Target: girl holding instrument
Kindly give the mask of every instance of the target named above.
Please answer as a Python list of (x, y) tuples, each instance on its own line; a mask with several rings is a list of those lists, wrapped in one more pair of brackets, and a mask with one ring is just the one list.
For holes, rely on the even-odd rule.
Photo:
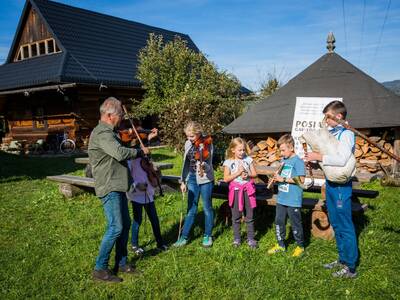
[(183, 166), (180, 180), (182, 185), (180, 187), (183, 194), (187, 192), (187, 204), (188, 202), (187, 212), (182, 231), (174, 245), (176, 247), (180, 247), (186, 245), (188, 241), (190, 231), (194, 222), (197, 212), (198, 204), (200, 196), (202, 197), (205, 220), (205, 230), (202, 245), (205, 247), (211, 247), (213, 242), (212, 239), (212, 232), (214, 215), (212, 205), (212, 193), (214, 178), (214, 172), (212, 164), (213, 152), (212, 138), (203, 135), (201, 125), (196, 122), (189, 122), (185, 127), (184, 131), (187, 138), (184, 148)]
[[(157, 245), (157, 249), (161, 251), (167, 250), (167, 247), (164, 243), (161, 234), (159, 220), (154, 202), (154, 189), (156, 186), (160, 186), (159, 176), (156, 172), (153, 165), (148, 156), (129, 159), (127, 162), (129, 172), (131, 176), (131, 187), (126, 194), (128, 199), (132, 204), (133, 216), (133, 220), (131, 228), (131, 246), (133, 251), (138, 255), (144, 254), (144, 249), (139, 246), (139, 229), (142, 222), (142, 211), (144, 210), (149, 218)], [(123, 142), (128, 144), (132, 144), (133, 139), (137, 139), (142, 147), (144, 144), (142, 139), (150, 140), (158, 135), (157, 129), (153, 129), (145, 136), (141, 136), (141, 135), (135, 126), (133, 120), (130, 119), (125, 107), (123, 105), (123, 109), (128, 119), (124, 121), (121, 125), (119, 133)]]
[(253, 159), (248, 155), (250, 150), (246, 142), (239, 137), (232, 140), (226, 152), (226, 159), (223, 164), (224, 168), (224, 181), (229, 183), (229, 206), (231, 207), (232, 215), (232, 224), (234, 235), (233, 247), (239, 247), (241, 243), (240, 227), (242, 215), (244, 215), (247, 228), (247, 242), (250, 248), (257, 249), (257, 242), (254, 238), (254, 225), (253, 210), (256, 206), (256, 199), (255, 195), (256, 191), (253, 178), (257, 176), (257, 174), (253, 163)]

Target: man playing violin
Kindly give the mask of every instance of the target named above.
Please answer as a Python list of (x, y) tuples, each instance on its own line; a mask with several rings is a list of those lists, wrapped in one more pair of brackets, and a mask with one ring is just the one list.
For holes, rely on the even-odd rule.
[[(93, 176), (95, 180), (95, 192), (102, 202), (104, 211), (107, 221), (107, 227), (101, 243), (92, 277), (96, 280), (111, 282), (121, 282), (122, 278), (115, 276), (118, 271), (128, 273), (134, 273), (135, 269), (127, 263), (127, 245), (130, 226), (131, 222), (129, 214), (126, 196), (129, 186), (129, 176), (127, 164), (128, 159), (139, 157), (149, 154), (148, 148), (134, 149), (123, 146), (119, 135), (116, 129), (119, 125), (123, 117), (123, 112), (121, 102), (113, 97), (108, 97), (100, 107), (100, 119), (99, 124), (95, 127), (90, 136), (88, 149), (89, 161), (92, 167)], [(115, 244), (115, 265), (112, 273), (108, 266), (110, 255)]]

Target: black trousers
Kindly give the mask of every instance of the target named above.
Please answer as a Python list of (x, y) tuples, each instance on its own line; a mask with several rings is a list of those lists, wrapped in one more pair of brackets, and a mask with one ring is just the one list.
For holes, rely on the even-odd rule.
[(233, 208), (231, 208), (232, 214), (232, 224), (234, 235), (234, 240), (240, 240), (241, 237), (240, 234), (241, 218), (243, 213), (245, 217), (245, 222), (247, 226), (247, 240), (254, 240), (254, 226), (253, 209), (250, 204), (249, 198), (247, 192), (244, 192), (243, 196), (244, 202), (244, 211), (242, 212), (239, 211), (239, 205), (238, 200), (239, 198), (238, 191), (235, 191)]
[(276, 228), (276, 236), (278, 243), (281, 247), (285, 247), (286, 227), (286, 218), (288, 214), (290, 222), (292, 229), (293, 235), (297, 244), (301, 247), (304, 247), (304, 239), (302, 223), (301, 216), (301, 209), (299, 208), (282, 205), (277, 203), (276, 206), (276, 216), (275, 220)]

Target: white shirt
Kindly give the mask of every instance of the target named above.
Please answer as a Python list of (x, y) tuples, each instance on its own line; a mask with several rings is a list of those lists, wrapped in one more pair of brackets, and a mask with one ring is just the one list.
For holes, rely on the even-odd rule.
[[(353, 132), (349, 130), (345, 130), (343, 131), (338, 131), (333, 134), (339, 141), (339, 146), (336, 155), (323, 155), (322, 161), (323, 165), (328, 166), (337, 166), (341, 167), (345, 165), (353, 153), (353, 149), (355, 144), (355, 136)], [(339, 137), (340, 134), (340, 139)]]

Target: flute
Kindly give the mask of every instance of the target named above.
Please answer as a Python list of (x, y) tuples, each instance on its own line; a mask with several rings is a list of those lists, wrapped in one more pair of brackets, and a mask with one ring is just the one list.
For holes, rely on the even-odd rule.
[[(284, 166), (284, 162), (282, 162), (277, 170), (274, 174), (275, 175), (279, 175), (279, 174), (282, 170)], [(273, 176), (268, 182), (267, 187), (269, 189), (271, 189), (272, 185), (273, 187), (273, 185), (275, 181)]]
[[(314, 185), (314, 180), (311, 163), (308, 160), (305, 164), (310, 176), (311, 182), (307, 184), (303, 183), (302, 184), (300, 180), (296, 181), (295, 179), (295, 183), (299, 185), (302, 189), (306, 190)], [(308, 147), (307, 143), (303, 141), (302, 144), (304, 154), (305, 156), (308, 151)]]
[[(310, 175), (311, 178), (313, 178), (313, 174), (311, 164), (308, 160), (306, 163), (307, 170), (308, 168)], [(304, 156), (308, 151), (308, 146), (306, 142), (303, 142), (302, 144), (304, 152)]]

